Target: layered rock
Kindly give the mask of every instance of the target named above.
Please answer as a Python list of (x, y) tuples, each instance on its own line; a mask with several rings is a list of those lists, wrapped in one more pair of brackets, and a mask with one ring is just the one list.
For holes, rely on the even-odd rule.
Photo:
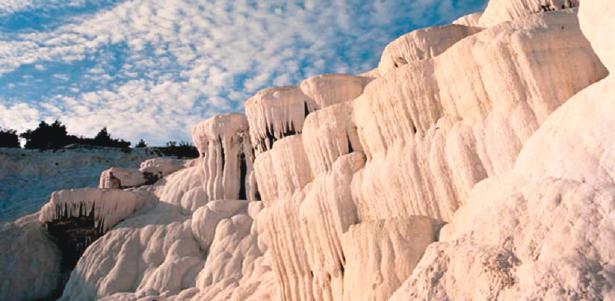
[(335, 104), (350, 101), (362, 94), (364, 87), (372, 80), (366, 77), (343, 74), (326, 74), (311, 77), (303, 81), (299, 86), (302, 92), (308, 97), (307, 102), (308, 111), (313, 112)]
[(57, 191), (52, 194), (50, 200), (41, 210), (39, 214), (39, 221), (48, 225), (59, 221), (75, 219), (86, 217), (91, 220), (92, 226), (102, 232), (106, 231), (122, 220), (134, 214), (146, 202), (146, 196), (137, 192), (114, 189), (104, 189), (86, 188), (84, 189), (73, 189)]
[[(91, 299), (116, 300), (387, 300), (472, 300), (567, 299), (599, 300), (612, 298), (614, 261), (610, 243), (615, 235), (612, 204), (615, 197), (614, 147), (608, 141), (615, 127), (612, 94), (615, 84), (608, 73), (579, 29), (573, 1), (493, 1), (484, 14), (472, 14), (454, 22), (458, 24), (421, 30), (403, 36), (385, 48), (379, 68), (361, 76), (327, 75), (312, 77), (295, 86), (265, 89), (246, 101), (246, 115), (229, 114), (212, 117), (193, 128), (193, 139), (201, 157), (188, 165), (150, 162), (140, 171), (158, 175), (159, 181), (136, 189), (59, 192), (41, 212), (40, 221), (51, 225), (68, 220), (105, 234), (84, 251), (64, 291), (63, 300)], [(603, 24), (610, 24), (609, 6), (581, 8), (583, 27), (607, 67), (615, 67)], [(148, 195), (148, 202), (119, 202), (125, 195)], [(538, 4), (549, 6), (548, 12), (532, 10)], [(28, 273), (36, 282), (49, 280)], [(35, 240), (44, 241), (35, 226)], [(54, 253), (46, 245), (41, 252)]]
[[(391, 300), (424, 299), (451, 299), (524, 300), (537, 299), (560, 300), (609, 300), (615, 297), (613, 272), (615, 259), (610, 241), (615, 235), (615, 226), (612, 217), (615, 212), (615, 182), (613, 178), (612, 150), (614, 146), (610, 137), (615, 125), (613, 98), (615, 87), (615, 79), (611, 76), (582, 90), (554, 112), (525, 144), (511, 172), (482, 182), (473, 189), (469, 202), (457, 211), (452, 221), (441, 233), (442, 241), (430, 246), (413, 274), (395, 294)], [(582, 16), (592, 11), (608, 11), (611, 6), (603, 1), (581, 3), (582, 27), (594, 45), (594, 39), (604, 36), (612, 19), (600, 15)], [(608, 67), (610, 54), (597, 46), (597, 52)], [(461, 277), (472, 280), (472, 285), (457, 280)], [(598, 45), (605, 41), (597, 40)]]
[(13, 223), (0, 223), (0, 299), (10, 301), (35, 300), (60, 296), (61, 272), (61, 252), (46, 232), (43, 226), (38, 222), (38, 218), (36, 214), (23, 217)]
[(131, 218), (99, 239), (87, 249), (78, 263), (65, 289), (61, 300), (91, 300), (111, 295), (118, 292), (136, 292), (137, 296), (158, 295), (164, 292), (170, 293), (194, 286), (196, 276), (203, 265), (202, 252), (192, 234), (190, 219), (180, 213), (177, 207), (161, 202), (147, 213)]
[(380, 75), (384, 75), (389, 72), (408, 64), (418, 61), (429, 59), (438, 55), (460, 40), (479, 31), (479, 28), (465, 26), (463, 25), (452, 24), (446, 26), (432, 27), (416, 30), (406, 34), (400, 37), (386, 46), (382, 54), (378, 67)]
[(412, 272), (428, 245), (436, 239), (437, 226), (433, 224), (432, 220), (426, 217), (414, 216), (414, 217), (367, 222), (354, 225), (342, 236), (342, 241), (346, 262), (343, 300), (386, 300)]
[(580, 6), (579, 5), (580, 0), (490, 0), (487, 6), (479, 21), (479, 25), (485, 27), (495, 26), (500, 23), (513, 20), (524, 17), (528, 15), (571, 8)]
[(245, 105), (245, 109), (249, 124), (249, 129), (252, 145), (256, 152), (261, 152), (271, 149), (274, 142), (286, 136), (293, 135), (301, 132), (305, 116), (310, 112), (307, 104), (311, 100), (297, 87), (293, 86), (272, 88), (261, 91), (246, 101)]
[(252, 170), (253, 154), (250, 144), (248, 125), (245, 115), (234, 113), (213, 117), (197, 125), (193, 130), (193, 140), (200, 153), (200, 169), (202, 173), (203, 187), (205, 194), (209, 200), (222, 199), (248, 199), (249, 192), (253, 196), (249, 199), (254, 199), (248, 178)]
[(338, 103), (352, 100), (361, 94), (365, 86), (372, 80), (368, 77), (347, 75), (341, 74), (327, 74), (312, 77), (303, 81), (299, 87), (293, 86), (270, 88), (259, 92), (245, 102), (245, 108), (250, 127), (250, 136), (256, 153), (264, 152), (272, 148), (274, 142), (287, 136), (291, 136), (302, 132), (305, 117), (310, 113)]
[(499, 174), (510, 170), (525, 140), (531, 135), (553, 110), (581, 89), (605, 76), (606, 71), (579, 30), (575, 12), (568, 10), (529, 16), (486, 29), (455, 44), (442, 54), (428, 61), (421, 61), (402, 67), (398, 71), (374, 80), (354, 103), (353, 117), (358, 127), (358, 134), (368, 160), (365, 168), (353, 181), (353, 192), (363, 217), (376, 220), (395, 216), (426, 215), (448, 221), (458, 206), (465, 201), (473, 185), (487, 176)]

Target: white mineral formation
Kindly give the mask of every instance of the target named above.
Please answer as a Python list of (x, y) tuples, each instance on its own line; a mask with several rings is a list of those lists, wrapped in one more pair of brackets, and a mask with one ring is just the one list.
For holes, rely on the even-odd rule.
[(248, 176), (252, 172), (253, 153), (250, 144), (247, 119), (243, 114), (233, 113), (213, 117), (197, 125), (192, 132), (193, 140), (201, 155), (199, 163), (203, 178), (203, 188), (209, 200), (224, 199), (248, 199), (248, 193), (252, 193)]
[(524, 17), (531, 14), (536, 14), (545, 12), (578, 7), (580, 0), (490, 0), (487, 6), (479, 21), (479, 26), (484, 27), (490, 27), (500, 23)]
[(63, 219), (76, 218), (93, 214), (95, 227), (105, 232), (119, 222), (135, 213), (146, 201), (146, 196), (140, 193), (116, 189), (106, 189), (86, 188), (84, 189), (76, 189), (62, 190), (52, 193), (50, 200), (42, 207), (38, 218), (41, 223), (48, 223)]
[[(452, 221), (441, 234), (442, 241), (431, 245), (413, 274), (395, 294), (391, 300), (426, 299), (462, 300), (473, 299), (524, 300), (540, 299), (549, 300), (615, 300), (615, 279), (612, 272), (615, 268), (615, 260), (612, 241), (615, 236), (614, 214), (615, 186), (613, 156), (614, 143), (610, 136), (615, 127), (615, 81), (612, 75), (580, 91), (554, 112), (525, 144), (512, 172), (483, 181), (473, 189), (469, 202), (457, 211)], [(580, 17), (583, 30), (607, 67), (613, 69), (612, 54), (606, 51), (603, 38), (613, 19), (603, 12), (612, 11), (611, 5), (603, 1), (586, 1), (581, 4)], [(472, 285), (467, 285), (458, 279), (471, 279)]]
[(309, 97), (307, 101), (308, 110), (311, 112), (319, 110), (334, 104), (350, 101), (362, 94), (364, 88), (371, 80), (370, 78), (341, 74), (326, 74), (312, 77), (305, 80), (300, 84), (300, 89), (305, 95)]
[(178, 159), (166, 158), (155, 158), (144, 161), (140, 164), (139, 171), (144, 174), (148, 174), (153, 176), (157, 178), (161, 178), (179, 170), (185, 167), (187, 163), (186, 161)]
[(308, 103), (311, 100), (303, 93), (299, 87), (293, 86), (270, 88), (259, 92), (245, 102), (245, 109), (249, 124), (249, 131), (253, 147), (258, 152), (269, 150), (275, 141), (289, 135), (294, 135), (302, 130), (304, 118), (309, 112)]
[(608, 74), (579, 29), (575, 10), (564, 10), (528, 16), (488, 28), (455, 44), (442, 54), (430, 60), (414, 62), (371, 82), (363, 94), (354, 101), (353, 117), (358, 127), (358, 135), (368, 160), (366, 167), (353, 178), (353, 195), (363, 218), (377, 220), (396, 216), (427, 215), (448, 221), (459, 205), (465, 201), (473, 185), (488, 176), (500, 174), (511, 169), (524, 142), (555, 109), (578, 91)]
[(378, 69), (381, 76), (404, 65), (417, 61), (429, 59), (438, 55), (460, 40), (479, 31), (481, 29), (467, 26), (454, 24), (440, 27), (432, 27), (416, 30), (400, 37), (386, 46), (382, 54)]
[(133, 187), (139, 186), (144, 184), (148, 181), (144, 176), (139, 170), (135, 169), (113, 167), (103, 171), (101, 174), (99, 182), (99, 188), (106, 188), (115, 189)]
[[(156, 159), (141, 166), (148, 183), (131, 189), (80, 189), (55, 192), (39, 214), (14, 223), (0, 225), (1, 300), (18, 300), (50, 297), (59, 282), (57, 272), (67, 246), (59, 241), (62, 254), (46, 236), (44, 225), (57, 236), (67, 225), (78, 228), (93, 218), (104, 233), (80, 257), (62, 293), (61, 300), (475, 300), (615, 300), (615, 139), (615, 78), (607, 70), (615, 71), (614, 9), (611, 2), (598, 0), (584, 0), (577, 19), (578, 0), (491, 0), (484, 13), (469, 14), (450, 25), (416, 30), (387, 45), (378, 68), (358, 76), (334, 74), (311, 77), (296, 86), (270, 88), (259, 92), (245, 102), (245, 114), (217, 115), (197, 125), (191, 134), (201, 156), (188, 164), (168, 164)], [(103, 175), (102, 187), (136, 186), (138, 175), (112, 168)], [(18, 281), (4, 276), (15, 270), (23, 272)], [(157, 175), (153, 185), (147, 174)], [(41, 266), (38, 274), (31, 261)], [(19, 249), (32, 250), (20, 255)]]
[(56, 292), (60, 283), (60, 270), (61, 256), (60, 251), (45, 231), (43, 225), (39, 223), (37, 215), (33, 214), (23, 217), (13, 223), (0, 223), (0, 300), (14, 301), (43, 299)]
[(452, 22), (452, 24), (462, 25), (466, 26), (475, 27), (479, 27), (479, 21), (482, 15), (482, 12), (475, 12), (477, 13), (473, 13), (463, 16)]
[(346, 263), (344, 282), (344, 293), (343, 300), (386, 300), (412, 272), (428, 245), (435, 240), (437, 229), (434, 224), (428, 217), (420, 216), (412, 216), (414, 217), (366, 222), (351, 226), (349, 230), (342, 235), (342, 242)]

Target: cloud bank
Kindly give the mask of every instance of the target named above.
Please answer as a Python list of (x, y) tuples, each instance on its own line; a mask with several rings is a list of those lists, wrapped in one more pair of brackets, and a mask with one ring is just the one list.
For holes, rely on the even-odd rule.
[(449, 22), (458, 16), (483, 8), (485, 0), (352, 1), (324, 1), (317, 0), (295, 1), (197, 1), (193, 0), (73, 1), (9, 0), (0, 5), (0, 25), (0, 127), (10, 127), (21, 131), (34, 126), (42, 119), (51, 120), (60, 118), (74, 134), (91, 135), (106, 125), (115, 136), (134, 141), (143, 138), (150, 143), (159, 144), (165, 141), (188, 139), (189, 126), (216, 113), (242, 110), (242, 103), (252, 94), (265, 87), (293, 84), (309, 76), (324, 73), (359, 73), (374, 68), (385, 45), (397, 36), (416, 28)]

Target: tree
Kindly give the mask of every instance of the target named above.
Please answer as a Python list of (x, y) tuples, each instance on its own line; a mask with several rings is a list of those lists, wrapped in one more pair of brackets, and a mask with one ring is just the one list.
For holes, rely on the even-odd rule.
[(144, 140), (142, 139), (141, 138), (135, 147), (138, 148), (143, 148), (147, 147), (147, 146)]
[(130, 142), (125, 141), (121, 139), (113, 139), (109, 133), (106, 127), (103, 127), (99, 132), (93, 139), (94, 145), (98, 146), (113, 147), (117, 147), (126, 148), (130, 146)]
[(110, 135), (106, 127), (103, 127), (97, 134), (94, 138), (94, 142), (98, 145), (104, 146), (110, 144), (112, 140)]
[(20, 148), (20, 145), (18, 137), (15, 130), (7, 129), (0, 128), (0, 147), (13, 148)]
[(25, 147), (31, 149), (57, 149), (69, 144), (70, 144), (72, 139), (67, 134), (66, 128), (58, 119), (54, 123), (48, 124), (44, 121), (40, 122), (38, 126), (35, 130), (29, 130), (21, 134), (20, 137), (26, 139)]

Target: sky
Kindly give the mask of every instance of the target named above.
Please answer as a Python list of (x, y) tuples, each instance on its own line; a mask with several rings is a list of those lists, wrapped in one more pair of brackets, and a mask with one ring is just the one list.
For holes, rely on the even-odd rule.
[(243, 110), (244, 101), (259, 90), (273, 86), (293, 85), (310, 76), (327, 73), (361, 73), (377, 66), (381, 52), (388, 43), (403, 34), (418, 28), (449, 23), (458, 17), (484, 8), (486, 0), (324, 0), (280, 1), (136, 0), (0, 0), (0, 127), (22, 131), (34, 128), (41, 120), (50, 121), (60, 119), (72, 134), (92, 136), (106, 125), (113, 136), (135, 142), (142, 138), (150, 145), (160, 145), (167, 141), (190, 141), (190, 129), (198, 122), (216, 114)]

